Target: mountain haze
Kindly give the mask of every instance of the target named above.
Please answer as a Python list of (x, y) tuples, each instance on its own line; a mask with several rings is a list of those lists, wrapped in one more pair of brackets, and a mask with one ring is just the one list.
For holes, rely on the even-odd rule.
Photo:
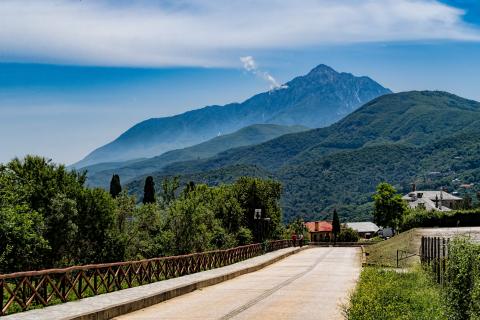
[(79, 168), (97, 163), (123, 161), (132, 159), (156, 156), (170, 150), (177, 149), (200, 143), (221, 134), (227, 134), (249, 125), (262, 123), (269, 124), (294, 125), (301, 125), (313, 128), (323, 127), (335, 122), (365, 103), (377, 97), (392, 92), (367, 77), (357, 77), (347, 73), (339, 73), (325, 65), (319, 65), (304, 76), (298, 77), (285, 84), (285, 88), (277, 89), (259, 94), (241, 103), (234, 103), (223, 106), (210, 106), (184, 113), (176, 116), (150, 119), (137, 124), (119, 136), (116, 140), (95, 150), (73, 166)]
[(231, 148), (256, 144), (264, 142), (285, 134), (298, 132), (308, 130), (308, 128), (301, 126), (287, 126), (271, 124), (259, 124), (249, 126), (241, 129), (233, 133), (219, 136), (202, 143), (187, 148), (169, 151), (159, 156), (151, 158), (134, 161), (127, 161), (122, 164), (121, 162), (97, 164), (80, 169), (87, 171), (87, 182), (89, 186), (103, 187), (108, 188), (112, 174), (120, 174), (122, 182), (126, 182), (135, 177), (157, 171), (171, 163), (182, 161), (203, 159), (211, 157), (221, 152)]

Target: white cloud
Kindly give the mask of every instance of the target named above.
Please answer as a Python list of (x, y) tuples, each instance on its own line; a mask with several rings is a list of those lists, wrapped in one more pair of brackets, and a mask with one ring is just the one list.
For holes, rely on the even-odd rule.
[(296, 49), (319, 45), (348, 43), (429, 40), (447, 40), (480, 41), (480, 31), (462, 21), (463, 11), (432, 0), (290, 0), (187, 0), (150, 2), (146, 1), (119, 3), (112, 1), (2, 0), (0, 4), (0, 61), (27, 61), (103, 65), (160, 66), (216, 66), (235, 65), (239, 56), (246, 51), (278, 49)]
[(289, 87), (285, 85), (281, 85), (273, 76), (272, 77), (268, 71), (264, 71), (260, 70), (257, 66), (257, 64), (252, 56), (243, 56), (245, 57), (240, 57), (240, 60), (243, 64), (245, 70), (252, 73), (268, 82), (271, 90), (288, 88)]
[(252, 56), (243, 56), (245, 57), (240, 57), (240, 60), (243, 64), (244, 68), (248, 71), (255, 71), (257, 68), (256, 63), (253, 58)]

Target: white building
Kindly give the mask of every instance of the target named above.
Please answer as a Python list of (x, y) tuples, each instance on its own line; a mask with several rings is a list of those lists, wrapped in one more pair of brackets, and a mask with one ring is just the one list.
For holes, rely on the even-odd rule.
[(405, 200), (410, 208), (422, 208), (428, 211), (436, 210), (437, 211), (449, 211), (455, 208), (456, 204), (461, 204), (462, 198), (455, 196), (444, 191), (418, 191), (414, 189), (414, 190), (401, 198)]
[(376, 235), (380, 228), (375, 224), (372, 222), (347, 222), (349, 223), (345, 223), (345, 226), (354, 230), (357, 231), (360, 237), (368, 239)]

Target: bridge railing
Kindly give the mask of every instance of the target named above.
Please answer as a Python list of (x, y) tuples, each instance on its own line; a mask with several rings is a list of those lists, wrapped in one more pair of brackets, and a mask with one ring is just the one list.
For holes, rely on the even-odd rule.
[(133, 287), (225, 266), (269, 252), (292, 246), (291, 240), (278, 240), (268, 242), (264, 244), (253, 244), (224, 250), (220, 250), (176, 256), (155, 258), (136, 261), (85, 265), (58, 269), (50, 269), (38, 271), (31, 271), (0, 275), (0, 315), (4, 315), (35, 308), (57, 304)]

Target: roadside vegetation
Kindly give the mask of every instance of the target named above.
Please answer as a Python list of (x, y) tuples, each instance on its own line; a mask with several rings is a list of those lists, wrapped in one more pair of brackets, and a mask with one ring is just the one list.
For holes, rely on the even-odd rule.
[[(392, 186), (383, 183), (378, 186), (375, 196), (374, 214), (376, 222), (404, 231), (387, 240), (365, 247), (367, 267), (363, 269), (355, 291), (351, 296), (349, 304), (344, 310), (347, 319), (437, 319), (474, 320), (480, 319), (480, 245), (472, 243), (468, 237), (456, 237), (449, 243), (449, 251), (445, 266), (443, 285), (437, 284), (434, 275), (427, 266), (423, 267), (418, 256), (414, 254), (419, 252), (421, 233), (416, 227), (425, 227), (440, 226), (444, 227), (478, 225), (480, 211), (476, 209), (445, 212), (428, 212), (420, 210), (408, 210), (401, 201), (400, 196)], [(397, 253), (400, 259), (397, 270)]]
[(480, 319), (480, 245), (472, 243), (465, 237), (458, 237), (449, 243), (449, 255), (447, 261), (445, 276), (446, 282), (444, 289), (443, 288), (449, 310), (450, 319), (469, 320), (476, 320)]
[(345, 307), (345, 315), (348, 320), (375, 320), (379, 319), (386, 320), (408, 319), (415, 320), (425, 320), (448, 319), (447, 313), (442, 295), (441, 289), (424, 270), (418, 266), (408, 272), (397, 272), (394, 270), (389, 270), (376, 267), (366, 267), (362, 272), (356, 290), (351, 297), (349, 306)]
[(418, 209), (413, 210), (408, 210), (404, 216), (399, 227), (402, 230), (407, 230), (420, 227), (455, 227), (478, 226), (480, 225), (480, 208), (473, 208), (468, 210), (437, 211), (429, 211)]
[[(231, 184), (214, 187), (191, 183), (181, 186), (177, 178), (164, 179), (160, 186), (156, 186), (151, 178), (146, 180), (143, 197), (140, 201), (121, 190), (120, 177), (113, 175), (110, 193), (102, 189), (90, 189), (85, 186), (85, 174), (72, 171), (41, 157), (28, 156), (22, 160), (16, 159), (4, 165), (0, 164), (0, 240), (0, 273), (85, 264), (140, 259), (227, 248), (261, 241), (267, 238), (280, 238), (284, 233), (279, 202), (281, 191), (281, 184), (275, 181), (244, 177)], [(259, 227), (253, 217), (255, 208), (262, 208), (262, 218), (269, 218), (268, 222)]]

